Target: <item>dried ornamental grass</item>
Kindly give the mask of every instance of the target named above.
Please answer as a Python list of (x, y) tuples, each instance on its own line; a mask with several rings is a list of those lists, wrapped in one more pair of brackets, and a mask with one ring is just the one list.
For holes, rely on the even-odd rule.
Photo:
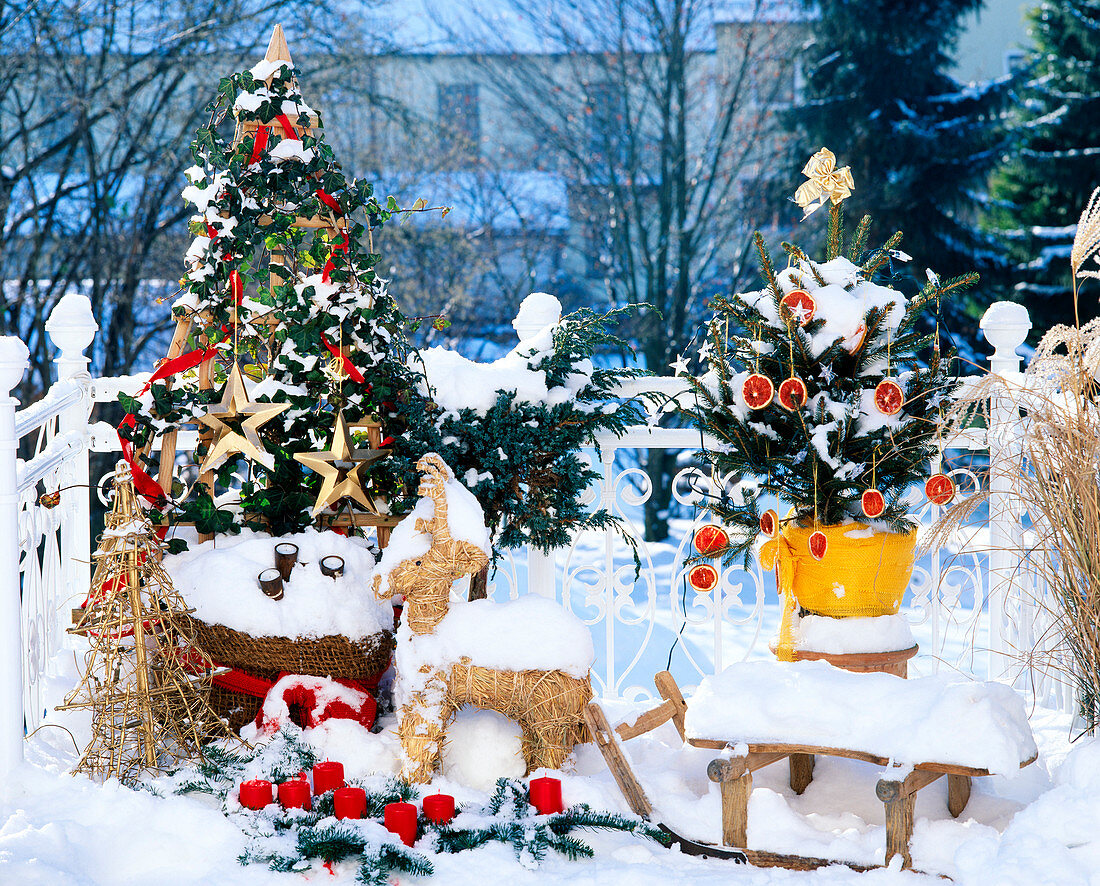
[[(1100, 726), (1100, 318), (1081, 326), (1055, 326), (1044, 335), (1020, 385), (997, 375), (986, 378), (958, 400), (948, 420), (960, 428), (993, 399), (1021, 416), (1007, 434), (1001, 458), (991, 466), (990, 484), (1007, 489), (1032, 526), (1012, 551), (1036, 581), (1030, 592), (1048, 627), (1035, 638), (1031, 648), (1017, 651), (1029, 666), (1062, 672), (1075, 687), (1079, 712), (1090, 735)], [(1100, 189), (1094, 192), (1080, 220), (1071, 255), (1074, 307), (1077, 316), (1078, 278), (1100, 278), (1099, 272), (1082, 270), (1083, 265), (1100, 251)], [(925, 548), (944, 543), (989, 496), (988, 490), (949, 510), (926, 539)]]

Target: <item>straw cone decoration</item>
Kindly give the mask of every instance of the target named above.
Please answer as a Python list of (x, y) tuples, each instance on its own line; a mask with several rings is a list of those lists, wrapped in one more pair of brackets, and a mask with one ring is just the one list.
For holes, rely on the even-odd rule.
[(431, 520), (418, 519), (416, 529), (432, 536), (432, 549), (419, 557), (402, 561), (384, 577), (376, 574), (374, 588), (379, 596), (405, 595), (405, 607), (397, 644), (399, 722), (398, 733), (404, 753), (403, 778), (423, 783), (431, 780), (450, 718), (465, 704), (496, 711), (521, 724), (524, 754), (529, 771), (540, 767), (558, 769), (577, 742), (584, 740), (583, 709), (592, 696), (590, 681), (555, 670), (501, 670), (480, 666), (468, 660), (438, 665), (419, 661), (413, 651), (416, 636), (431, 634), (447, 613), (452, 583), (459, 577), (479, 571), (488, 559), (478, 547), (450, 536), (444, 484), (454, 476), (438, 454), (424, 455), (416, 467), (423, 473), (419, 494), (432, 498), (435, 511)]
[(95, 558), (97, 564), (87, 602), (71, 632), (88, 638), (83, 678), (58, 709), (90, 709), (92, 716), (92, 739), (73, 771), (132, 783), (144, 774), (164, 771), (178, 762), (200, 756), (203, 742), (229, 736), (225, 727), (208, 705), (212, 662), (194, 643), (190, 612), (161, 565), (161, 542), (138, 505), (129, 468), (120, 462), (115, 474), (114, 501)]

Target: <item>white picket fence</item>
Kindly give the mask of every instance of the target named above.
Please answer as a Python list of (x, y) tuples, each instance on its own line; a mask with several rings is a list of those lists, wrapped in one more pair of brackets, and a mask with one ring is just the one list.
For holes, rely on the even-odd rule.
[[(43, 399), (22, 409), (9, 395), (27, 367), (0, 359), (0, 543), (0, 778), (22, 759), (23, 736), (44, 720), (48, 671), (69, 639), (64, 632), (71, 608), (85, 598), (90, 578), (90, 451), (118, 451), (118, 439), (111, 427), (90, 420), (94, 403), (115, 401), (119, 389), (132, 392), (134, 379), (89, 378), (85, 353), (98, 329), (83, 296), (67, 296), (51, 316), (47, 331), (58, 350), (57, 381)], [(569, 548), (549, 557), (531, 549), (506, 558), (493, 581), (496, 596), (528, 592), (554, 596), (590, 625), (597, 651), (593, 682), (603, 697), (648, 697), (652, 673), (668, 665), (688, 685), (736, 660), (765, 655), (779, 614), (772, 580), (757, 569), (726, 569), (717, 588), (705, 595), (688, 590), (685, 578), (691, 525), (679, 524), (678, 544), (647, 545), (643, 540), (637, 515), (650, 490), (637, 461), (637, 450), (698, 451), (698, 430), (657, 428), (654, 415), (649, 423), (601, 441), (600, 483), (589, 490), (590, 501), (621, 517), (637, 541), (642, 567), (638, 576), (628, 548), (614, 532), (580, 535)], [(917, 673), (948, 667), (979, 677), (1011, 680), (1042, 704), (1070, 709), (1073, 694), (1054, 674), (1030, 669), (1014, 651), (1031, 648), (1045, 626), (1035, 599), (1037, 591), (1011, 553), (1021, 530), (1021, 518), (1006, 489), (994, 488), (986, 540), (970, 549), (934, 552), (917, 564), (905, 608), (923, 648), (913, 668)], [(989, 370), (1004, 375), (1021, 371), (1016, 351), (1031, 327), (1024, 309), (991, 311), (982, 326), (993, 349)], [(993, 404), (990, 427), (950, 444), (999, 457), (1013, 428), (1005, 409)], [(690, 514), (709, 479), (686, 467), (677, 478), (675, 499)], [(671, 378), (639, 381), (635, 387), (676, 395), (683, 383)], [(15, 456), (20, 441), (33, 441), (34, 456), (25, 462)], [(61, 504), (49, 508), (39, 497), (61, 489)], [(960, 481), (974, 483), (977, 479), (962, 468), (954, 472)], [(923, 515), (927, 521), (937, 516), (929, 504)]]

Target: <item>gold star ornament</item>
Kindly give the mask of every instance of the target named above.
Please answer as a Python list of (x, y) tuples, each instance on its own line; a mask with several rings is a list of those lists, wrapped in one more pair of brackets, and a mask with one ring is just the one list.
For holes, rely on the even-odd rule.
[(390, 450), (385, 448), (363, 450), (355, 448), (342, 412), (337, 415), (328, 451), (324, 451), (294, 454), (294, 458), (323, 477), (323, 482), (313, 509), (313, 517), (327, 507), (334, 507), (341, 498), (350, 498), (372, 513), (377, 513), (376, 508), (364, 489), (363, 471), (370, 465), (390, 454)]
[[(274, 468), (274, 455), (266, 451), (258, 433), (262, 426), (290, 407), (290, 404), (255, 403), (249, 401), (245, 380), (239, 367), (235, 363), (229, 374), (220, 403), (211, 406), (204, 415), (195, 417), (195, 421), (214, 432), (208, 451), (200, 467), (200, 473), (216, 470), (234, 455), (241, 455), (258, 463), (270, 470)], [(236, 430), (232, 425), (239, 425), (240, 430)]]
[(798, 188), (794, 198), (796, 202), (804, 211), (804, 218), (829, 201), (835, 205), (850, 196), (854, 186), (850, 166), (836, 168), (836, 158), (832, 152), (823, 147), (809, 159), (802, 172), (809, 180)]

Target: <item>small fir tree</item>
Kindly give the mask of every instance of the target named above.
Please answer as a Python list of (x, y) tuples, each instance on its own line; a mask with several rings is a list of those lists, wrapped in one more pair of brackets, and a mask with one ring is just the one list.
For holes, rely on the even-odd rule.
[(800, 526), (831, 525), (874, 517), (879, 528), (901, 533), (911, 530), (905, 494), (912, 484), (925, 478), (940, 428), (940, 414), (949, 396), (948, 368), (952, 354), (941, 349), (937, 334), (917, 331), (919, 317), (937, 310), (940, 301), (976, 283), (975, 273), (943, 281), (929, 270), (924, 287), (910, 298), (891, 286), (895, 263), (906, 258), (899, 250), (900, 231), (876, 249), (866, 245), (872, 221), (866, 215), (849, 239), (844, 229), (841, 201), (852, 185), (849, 172), (833, 168), (830, 153), (823, 151), (806, 167), (809, 172), (818, 160), (821, 201), (832, 195), (825, 261), (812, 260), (799, 246), (783, 243), (789, 266), (777, 270), (759, 232), (754, 236), (765, 286), (760, 290), (715, 299), (700, 358), (706, 371), (698, 378), (682, 370), (696, 396), (685, 413), (720, 444), (703, 452), (716, 475), (751, 481), (722, 489), (708, 504), (714, 515), (735, 530), (725, 555), (747, 557), (761, 524), (760, 495), (773, 494), (794, 508), (791, 516)]

